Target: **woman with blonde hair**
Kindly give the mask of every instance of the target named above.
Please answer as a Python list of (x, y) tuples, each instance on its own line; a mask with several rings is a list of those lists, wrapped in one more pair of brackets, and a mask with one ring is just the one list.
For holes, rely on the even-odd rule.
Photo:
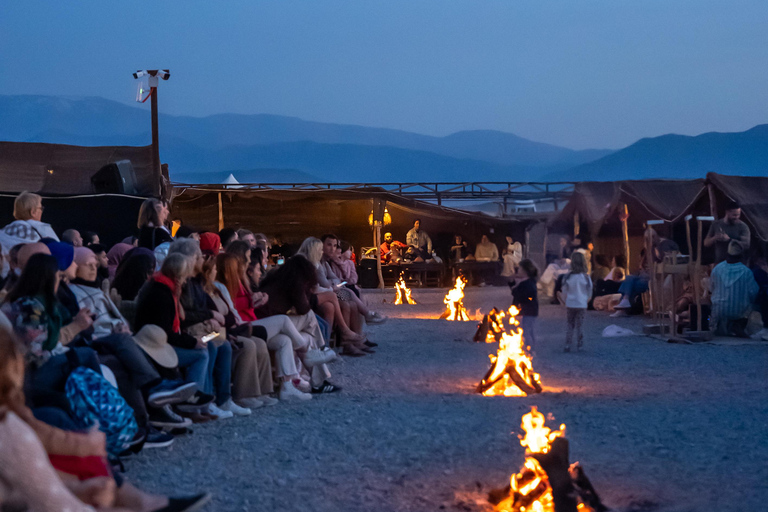
[(158, 246), (164, 243), (173, 241), (173, 237), (165, 224), (166, 224), (169, 214), (168, 203), (163, 200), (153, 198), (149, 198), (143, 202), (140, 208), (137, 225), (140, 231), (138, 242), (138, 246), (153, 250)]
[[(58, 237), (50, 225), (41, 221), (44, 209), (42, 202), (42, 197), (36, 194), (24, 191), (15, 199), (13, 213), (15, 220), (0, 230), (0, 244), (3, 256), (7, 256), (11, 248), (18, 244), (26, 244), (39, 241), (44, 238), (49, 238), (58, 241)], [(7, 262), (3, 262), (4, 267)]]
[[(340, 301), (334, 290), (321, 287), (319, 284), (315, 287), (314, 292), (317, 302), (316, 306), (321, 316), (331, 325), (339, 328), (341, 338), (340, 342), (343, 348), (342, 355), (347, 355), (357, 357), (374, 352), (363, 344), (365, 337), (354, 332), (349, 326), (347, 320), (350, 316), (350, 304)], [(303, 241), (297, 253), (307, 259), (317, 270), (322, 263), (323, 244), (319, 238), (309, 237)]]

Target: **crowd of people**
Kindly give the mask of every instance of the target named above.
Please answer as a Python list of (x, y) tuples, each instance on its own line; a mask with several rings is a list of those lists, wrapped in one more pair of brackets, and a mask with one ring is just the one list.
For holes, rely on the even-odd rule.
[[(172, 232), (168, 225), (168, 203), (150, 198), (141, 205), (136, 233), (110, 248), (101, 244), (98, 234), (68, 229), (59, 236), (43, 220), (42, 197), (25, 191), (15, 199), (14, 221), (0, 230), (4, 274), (0, 301), (0, 503), (18, 506), (20, 510), (94, 510), (177, 511), (196, 510), (209, 499), (209, 494), (172, 498), (145, 493), (128, 483), (117, 468), (121, 459), (143, 449), (168, 447), (178, 435), (189, 435), (191, 425), (253, 414), (255, 410), (285, 402), (305, 402), (319, 395), (341, 392), (328, 367), (341, 355), (359, 358), (374, 353), (376, 344), (367, 338), (366, 326), (387, 320), (361, 300), (351, 245), (331, 234), (307, 238), (293, 257), (273, 252), (264, 234), (226, 228), (218, 232), (201, 232), (185, 225)], [(329, 346), (333, 338), (341, 349), (338, 353)]]

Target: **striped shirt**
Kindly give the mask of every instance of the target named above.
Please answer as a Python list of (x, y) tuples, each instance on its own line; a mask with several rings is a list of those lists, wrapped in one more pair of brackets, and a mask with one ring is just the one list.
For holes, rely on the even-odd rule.
[(712, 293), (712, 316), (716, 318), (736, 319), (745, 317), (756, 297), (759, 288), (750, 269), (741, 263), (730, 264), (724, 261), (715, 266), (711, 274), (710, 285)]

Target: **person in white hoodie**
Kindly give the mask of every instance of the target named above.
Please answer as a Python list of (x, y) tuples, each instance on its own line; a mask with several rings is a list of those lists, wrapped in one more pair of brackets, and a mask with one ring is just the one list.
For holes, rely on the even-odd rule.
[(572, 256), (571, 269), (569, 273), (564, 276), (562, 287), (562, 295), (565, 301), (567, 313), (567, 320), (566, 341), (564, 351), (570, 353), (572, 340), (575, 330), (577, 339), (577, 350), (581, 349), (583, 345), (583, 337), (582, 326), (587, 306), (592, 294), (592, 282), (589, 276), (587, 263), (584, 254), (579, 252), (574, 252)]

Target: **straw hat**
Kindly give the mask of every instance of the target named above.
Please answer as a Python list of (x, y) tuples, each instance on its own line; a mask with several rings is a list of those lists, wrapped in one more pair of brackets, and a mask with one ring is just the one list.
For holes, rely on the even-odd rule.
[(158, 326), (147, 324), (137, 333), (132, 337), (135, 341), (151, 358), (161, 366), (168, 368), (174, 368), (178, 366), (178, 356), (174, 350), (167, 342), (167, 335), (163, 329)]

